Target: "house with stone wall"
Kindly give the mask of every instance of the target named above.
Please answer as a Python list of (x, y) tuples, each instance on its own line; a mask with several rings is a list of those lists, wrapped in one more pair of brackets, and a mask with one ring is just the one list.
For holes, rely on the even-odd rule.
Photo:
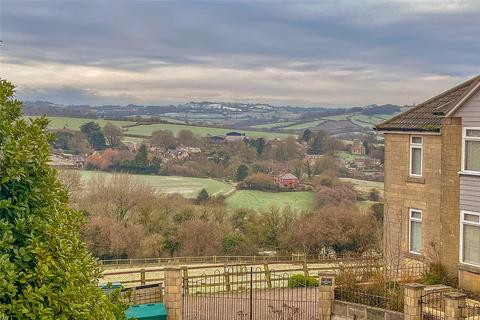
[(386, 264), (395, 266), (416, 263), (441, 262), (449, 272), (458, 276), (460, 286), (468, 290), (480, 291), (480, 76), (477, 76), (424, 102), (405, 112), (376, 126), (376, 130), (384, 133), (385, 141), (385, 193), (384, 248)]

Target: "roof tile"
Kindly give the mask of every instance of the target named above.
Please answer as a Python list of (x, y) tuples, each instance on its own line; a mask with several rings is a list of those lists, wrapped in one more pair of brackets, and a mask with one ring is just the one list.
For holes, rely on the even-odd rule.
[(375, 129), (379, 131), (440, 131), (442, 120), (460, 101), (474, 90), (480, 85), (480, 75), (469, 80), (430, 99), (405, 112), (398, 115), (376, 126)]

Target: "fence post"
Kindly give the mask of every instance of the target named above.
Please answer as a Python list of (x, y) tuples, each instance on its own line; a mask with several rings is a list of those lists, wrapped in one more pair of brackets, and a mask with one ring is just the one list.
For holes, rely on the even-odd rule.
[(319, 287), (318, 320), (330, 320), (332, 315), (333, 307), (334, 296), (335, 280), (335, 273), (326, 271), (327, 272), (319, 272)]
[(405, 287), (404, 294), (404, 320), (422, 320), (422, 310), (421, 301), (423, 290), (425, 286), (417, 283), (408, 283), (410, 284), (405, 284), (404, 289)]
[(228, 292), (232, 291), (231, 290), (230, 279), (229, 271), (227, 267), (225, 267), (224, 270), (224, 279), (227, 293)]
[(465, 318), (464, 313), (465, 307), (466, 295), (462, 293), (458, 292), (449, 292), (443, 294), (445, 307), (445, 320), (459, 320)]
[(189, 283), (188, 268), (189, 267), (185, 266), (183, 268), (183, 286), (185, 294), (189, 294)]
[(268, 263), (264, 263), (264, 267), (265, 279), (267, 283), (267, 288), (271, 289), (272, 288), (271, 275), (269, 269), (269, 265)]
[(303, 265), (304, 276), (307, 278), (309, 277), (309, 273), (308, 266), (306, 260), (305, 262), (304, 260)]
[(143, 269), (140, 269), (140, 281), (141, 285), (145, 285), (146, 283), (146, 276), (145, 269), (141, 268)]
[(182, 295), (182, 272), (181, 268), (177, 267), (169, 267), (164, 269), (165, 271), (165, 304), (167, 311), (169, 320), (182, 320), (182, 302), (183, 304)]

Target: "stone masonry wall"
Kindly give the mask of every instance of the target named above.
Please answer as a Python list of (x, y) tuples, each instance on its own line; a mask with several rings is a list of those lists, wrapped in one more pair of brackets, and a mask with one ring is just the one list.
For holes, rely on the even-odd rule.
[[(432, 259), (436, 250), (431, 245), (439, 247), (441, 240), (441, 231), (439, 227), (439, 213), (441, 209), (442, 180), (441, 175), (442, 147), (442, 139), (440, 135), (423, 135), (423, 147), (424, 153), (423, 178), (413, 178), (409, 176), (410, 160), (410, 134), (385, 133), (385, 209), (384, 232), (384, 249), (386, 265), (406, 264), (412, 261), (419, 262), (426, 262)], [(409, 219), (409, 208), (421, 209), (423, 213), (422, 220), (422, 230), (423, 250), (422, 255), (416, 255), (408, 252)]]
[(442, 264), (446, 266), (448, 271), (456, 274), (458, 269), (459, 255), (459, 204), (460, 180), (458, 173), (461, 169), (462, 137), (462, 123), (461, 118), (447, 118), (443, 120), (442, 133), (442, 195), (441, 193), (442, 204), (440, 213), (441, 233), (441, 254), (440, 259)]

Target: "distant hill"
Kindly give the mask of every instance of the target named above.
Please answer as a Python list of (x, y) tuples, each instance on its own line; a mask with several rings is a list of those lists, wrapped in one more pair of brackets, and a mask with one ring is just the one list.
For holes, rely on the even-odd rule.
[(273, 132), (297, 134), (305, 129), (318, 130), (324, 130), (331, 134), (335, 134), (347, 132), (369, 132), (374, 125), (385, 120), (402, 111), (405, 107), (390, 104), (380, 105), (373, 104), (361, 107), (339, 108), (315, 107), (275, 106), (262, 103), (239, 103), (202, 101), (198, 102), (192, 101), (184, 104), (163, 106), (141, 105), (103, 105), (99, 106), (83, 105), (64, 105), (43, 101), (25, 101), (24, 106), (24, 114), (34, 116), (41, 115), (80, 118), (117, 120), (156, 123), (178, 123), (218, 127), (226, 127), (241, 130), (259, 130)]

